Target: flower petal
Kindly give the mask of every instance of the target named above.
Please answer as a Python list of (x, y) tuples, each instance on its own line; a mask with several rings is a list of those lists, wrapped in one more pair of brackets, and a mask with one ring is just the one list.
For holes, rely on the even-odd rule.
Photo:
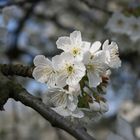
[(84, 113), (77, 108), (76, 110), (72, 112), (71, 116), (78, 118), (80, 118), (84, 117)]
[(66, 86), (67, 74), (64, 70), (63, 72), (58, 73), (57, 80), (56, 79), (56, 84), (58, 87), (62, 87)]
[(89, 86), (92, 87), (96, 87), (102, 82), (102, 78), (98, 75), (90, 71), (88, 71), (87, 74), (89, 82)]
[(64, 51), (68, 52), (70, 49), (71, 42), (69, 37), (59, 37), (57, 41), (56, 42), (57, 48), (60, 49), (64, 50)]
[(103, 44), (103, 50), (109, 49), (108, 48), (109, 44), (109, 40), (106, 40)]
[(81, 44), (82, 40), (81, 36), (81, 32), (79, 31), (75, 31), (70, 34), (70, 39), (73, 45), (74, 44)]
[(97, 41), (93, 43), (90, 49), (90, 52), (93, 54), (98, 51), (101, 47), (101, 42), (99, 41)]
[(90, 42), (82, 41), (82, 46), (81, 46), (83, 51), (85, 52), (89, 50), (91, 42), (90, 44)]
[(42, 66), (47, 66), (45, 65), (51, 66), (51, 61), (43, 55), (38, 55), (34, 58), (33, 62), (34, 60), (34, 65), (37, 66), (41, 65)]
[(73, 100), (69, 99), (69, 96), (67, 102), (67, 107), (70, 111), (74, 111), (75, 110), (77, 106), (78, 100), (76, 96), (75, 97), (71, 95), (68, 95), (73, 97)]
[(63, 106), (59, 106), (51, 109), (53, 110), (60, 115), (65, 117), (70, 116), (70, 111), (66, 108), (63, 107)]
[(44, 66), (39, 66), (41, 67), (37, 67), (34, 69), (32, 74), (35, 79), (40, 82), (44, 83), (48, 81), (49, 77), (52, 72), (52, 69), (50, 67)]

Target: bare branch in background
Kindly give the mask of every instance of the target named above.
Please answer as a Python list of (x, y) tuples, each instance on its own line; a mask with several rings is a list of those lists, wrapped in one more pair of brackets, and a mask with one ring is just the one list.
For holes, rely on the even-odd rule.
[(15, 75), (25, 77), (33, 78), (32, 75), (33, 67), (25, 66), (19, 64), (15, 65), (11, 65), (3, 64), (5, 65), (0, 65), (0, 70), (3, 74), (7, 76), (10, 75), (10, 76)]
[(66, 26), (61, 23), (60, 22), (58, 18), (58, 15), (48, 16), (44, 14), (41, 14), (36, 12), (36, 13), (33, 14), (38, 18), (45, 20), (49, 20), (53, 22), (58, 28), (71, 32), (75, 29), (74, 28)]
[(36, 97), (27, 92), (21, 85), (15, 82), (10, 80), (5, 76), (1, 73), (0, 72), (0, 77), (1, 81), (0, 82), (0, 108), (2, 109), (5, 104), (9, 98), (13, 98), (15, 101), (19, 101), (25, 105), (32, 108), (33, 109), (38, 112), (38, 113), (52, 124), (52, 126), (62, 129), (66, 131), (77, 139), (80, 140), (96, 140), (90, 136), (82, 126), (78, 125), (78, 126), (73, 124), (69, 121), (67, 120), (63, 117), (54, 112), (51, 108), (47, 106), (40, 100)]
[(100, 7), (92, 3), (87, 0), (79, 0), (84, 3), (85, 3), (85, 6), (86, 4), (89, 8), (93, 9), (91, 8), (96, 9), (110, 15), (112, 14), (112, 11), (110, 11), (102, 7)]
[(7, 53), (8, 57), (13, 58), (14, 56), (15, 58), (18, 53), (16, 53), (21, 51), (18, 49), (18, 45), (17, 42), (18, 44), (18, 39), (23, 28), (26, 22), (30, 17), (32, 14), (34, 10), (34, 9), (40, 0), (35, 0), (33, 1), (29, 1), (32, 2), (29, 7), (25, 9), (24, 8), (25, 13), (23, 17), (18, 21), (18, 25), (16, 29), (12, 32), (10, 33), (10, 37), (12, 37), (12, 40), (11, 38), (7, 45), (9, 49), (8, 49), (6, 53)]
[(17, 6), (23, 7), (25, 4), (29, 4), (34, 2), (34, 0), (21, 0), (23, 1), (19, 1), (13, 2), (14, 1), (9, 1), (1, 5), (0, 4), (0, 9), (10, 6), (14, 6), (12, 5)]

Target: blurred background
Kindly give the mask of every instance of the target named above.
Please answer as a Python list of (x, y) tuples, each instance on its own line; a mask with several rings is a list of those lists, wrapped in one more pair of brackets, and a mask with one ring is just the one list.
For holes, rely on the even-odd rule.
[[(55, 43), (58, 37), (63, 36), (68, 36), (73, 30), (81, 30), (83, 40), (86, 40), (92, 42), (99, 40), (103, 43), (107, 39), (114, 41), (116, 41), (119, 47), (120, 55), (122, 62), (122, 67), (117, 70), (112, 70), (112, 73), (105, 97), (108, 101), (110, 110), (100, 118), (96, 116), (85, 125), (89, 130), (90, 133), (98, 140), (140, 140), (140, 1), (138, 0), (63, 0), (0, 0), (0, 63), (7, 64), (16, 64), (33, 65), (32, 59), (38, 54), (42, 54), (50, 58), (55, 55), (61, 52), (57, 49)], [(13, 100), (9, 100), (5, 107), (6, 111), (0, 112), (0, 140), (74, 140), (74, 138), (61, 130), (54, 128), (37, 113), (31, 109), (19, 103), (14, 102)], [(117, 12), (126, 13), (127, 16), (135, 16), (137, 19), (137, 28), (131, 35), (119, 32), (119, 25), (117, 28), (117, 17), (112, 21), (112, 15)], [(45, 84), (41, 84), (28, 78), (17, 77), (11, 77), (20, 83), (31, 93), (38, 96), (42, 96), (47, 91), (47, 87)], [(131, 19), (129, 23), (133, 22)], [(112, 30), (116, 28), (116, 31)]]

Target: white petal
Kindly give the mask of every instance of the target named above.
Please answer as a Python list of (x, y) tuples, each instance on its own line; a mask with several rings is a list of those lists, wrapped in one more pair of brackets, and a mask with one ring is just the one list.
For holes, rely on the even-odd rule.
[(41, 66), (43, 67), (39, 66), (41, 67), (37, 67), (34, 69), (32, 74), (35, 79), (40, 82), (44, 83), (48, 81), (49, 77), (52, 72), (52, 69), (49, 67)]
[(89, 50), (91, 42), (90, 44), (90, 42), (82, 41), (82, 46), (81, 46), (83, 51), (85, 52)]
[(109, 67), (113, 68), (117, 68), (121, 66), (121, 61), (118, 55), (118, 47), (117, 43), (112, 41), (111, 44), (107, 44), (110, 43), (107, 41), (109, 40), (105, 41), (103, 45), (104, 57), (106, 64), (108, 64)]
[(74, 112), (72, 112), (71, 116), (78, 118), (80, 118), (84, 117), (84, 113), (77, 108)]
[(109, 49), (107, 48), (109, 44), (109, 40), (106, 40), (103, 44), (103, 50)]
[(91, 54), (88, 50), (84, 55), (83, 59), (83, 63), (86, 64), (88, 64), (90, 60)]
[(33, 62), (34, 60), (34, 65), (36, 66), (40, 65), (44, 66), (48, 65), (51, 66), (51, 61), (43, 55), (38, 55), (34, 58)]
[(90, 49), (90, 52), (93, 54), (99, 50), (101, 46), (101, 42), (97, 41), (93, 43)]
[(69, 86), (69, 92), (73, 94), (71, 95), (77, 96), (81, 94), (80, 84), (78, 82), (78, 84), (73, 86)]
[(68, 96), (68, 100), (71, 102), (74, 100), (74, 96), (71, 94)]
[(65, 50), (63, 51), (68, 52), (71, 48), (70, 49), (71, 45), (70, 47), (71, 43), (70, 38), (68, 37), (59, 37), (57, 41), (56, 42), (57, 48), (60, 49)]
[(48, 87), (49, 88), (50, 87), (54, 87), (56, 83), (56, 73), (54, 73), (52, 72), (49, 76), (48, 83), (47, 81)]
[(63, 65), (61, 55), (57, 55), (53, 57), (52, 58), (52, 64), (53, 68), (57, 71), (63, 67)]
[(70, 34), (70, 39), (73, 44), (81, 44), (82, 40), (81, 36), (81, 32), (79, 31), (75, 31)]
[(67, 101), (67, 99), (68, 95), (64, 92), (66, 91), (60, 90), (53, 92), (49, 92), (48, 90), (48, 94), (47, 94), (49, 98), (50, 96), (50, 102), (54, 103), (53, 104), (53, 105), (58, 106), (62, 106), (66, 107)]
[[(73, 95), (73, 100), (70, 100), (69, 97), (67, 103), (67, 107), (70, 111), (74, 111), (75, 110), (77, 106), (78, 100), (76, 96), (74, 97)], [(70, 94), (69, 96), (71, 96)]]
[(90, 71), (88, 71), (87, 74), (89, 82), (89, 86), (92, 87), (96, 87), (102, 82), (102, 78), (98, 75)]
[(59, 106), (51, 109), (53, 110), (60, 115), (65, 117), (70, 116), (70, 111), (67, 110), (69, 109), (67, 109), (62, 106)]
[(74, 60), (74, 58), (72, 54), (71, 53), (67, 53), (63, 52), (63, 54), (62, 52), (60, 56), (62, 61), (66, 63), (72, 63)]
[(112, 60), (110, 63), (108, 63), (111, 68), (119, 68), (121, 65), (121, 61), (119, 57), (117, 56), (113, 59)]
[(65, 72), (64, 70), (64, 72), (60, 72), (57, 77), (57, 81), (56, 82), (57, 86), (62, 87), (66, 86), (67, 74)]
[(77, 75), (71, 74), (73, 75), (70, 75), (66, 81), (67, 84), (71, 86), (74, 86), (78, 84), (81, 79), (81, 77), (80, 79)]
[(118, 46), (116, 42), (112, 41), (110, 45), (111, 48), (114, 49), (118, 50)]
[(79, 62), (74, 62), (75, 74), (76, 75), (79, 77), (80, 77), (80, 79), (85, 75), (85, 71), (86, 69), (83, 63)]

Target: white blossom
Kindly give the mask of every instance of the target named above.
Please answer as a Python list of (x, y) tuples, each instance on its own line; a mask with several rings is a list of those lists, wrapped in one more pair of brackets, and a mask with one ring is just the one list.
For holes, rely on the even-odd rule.
[[(104, 72), (105, 74), (106, 68), (107, 70), (107, 66), (104, 62), (104, 56), (102, 51), (98, 51), (101, 45), (100, 43), (96, 43), (97, 46), (94, 45), (96, 44), (93, 44), (88, 52), (86, 52), (84, 56), (84, 60), (83, 61), (86, 67), (87, 74), (89, 82), (89, 86), (92, 87), (97, 87), (102, 81), (102, 77), (101, 77)], [(92, 48), (96, 47), (95, 48), (95, 49)]]
[(57, 86), (62, 87), (66, 86), (67, 85), (73, 86), (78, 84), (79, 82), (85, 74), (85, 67), (83, 63), (75, 60), (73, 56), (69, 53), (63, 53), (60, 55), (58, 55), (53, 58), (53, 59), (55, 63), (55, 68), (57, 71)]
[(49, 59), (42, 55), (37, 55), (34, 59), (34, 63), (35, 67), (33, 71), (33, 77), (38, 81), (43, 83), (47, 83), (49, 87), (51, 87), (55, 86), (56, 76), (56, 74), (53, 67), (53, 61), (52, 63)]
[(48, 105), (57, 113), (65, 117), (70, 116), (80, 118), (84, 117), (84, 113), (82, 111), (94, 112), (103, 113), (108, 111), (108, 106), (107, 102), (100, 100), (96, 100), (93, 95), (94, 90), (97, 95), (100, 91), (95, 87), (102, 88), (103, 91), (106, 88), (110, 74), (111, 73), (110, 68), (117, 68), (121, 66), (121, 61), (118, 54), (118, 45), (114, 42), (109, 43), (108, 39), (102, 45), (100, 41), (95, 41), (90, 47), (90, 43), (82, 41), (81, 37), (81, 33), (79, 31), (75, 31), (69, 35), (71, 37), (60, 37), (56, 43), (58, 48), (62, 49), (64, 51), (59, 55), (54, 56), (51, 61), (43, 55), (39, 55), (34, 58), (34, 63), (35, 67), (33, 71), (33, 77), (38, 81), (43, 83), (47, 83), (49, 88), (47, 94), (43, 98), (43, 102)]
[(49, 98), (49, 102), (51, 102), (52, 103), (54, 107), (52, 107), (53, 110), (59, 114), (66, 117), (67, 116), (71, 116), (79, 118), (83, 117), (83, 115), (84, 115), (82, 111), (79, 111), (81, 110), (77, 108), (78, 99), (77, 97), (77, 93), (75, 93), (79, 91), (69, 90), (70, 91), (66, 90), (65, 90), (61, 88), (52, 88), (54, 89), (49, 89), (49, 90), (47, 94), (48, 98)]
[(105, 62), (109, 67), (113, 68), (117, 68), (121, 66), (121, 61), (119, 57), (118, 46), (115, 41), (114, 43), (113, 40), (109, 45), (109, 40), (106, 40), (103, 44), (103, 50), (105, 57), (104, 55)]
[(74, 111), (70, 111), (68, 108), (64, 108), (63, 106), (59, 106), (55, 108), (52, 108), (54, 111), (61, 115), (65, 117), (72, 116), (73, 117), (80, 118), (84, 117), (84, 113), (79, 109), (77, 107)]
[(121, 34), (127, 33), (125, 32), (130, 30), (127, 30), (128, 24), (129, 26), (128, 22), (128, 18), (120, 12), (115, 12), (109, 20), (105, 28), (106, 28), (115, 33), (123, 33)]
[(94, 103), (89, 103), (90, 110), (93, 111), (97, 111), (103, 113), (107, 112), (109, 109), (109, 107), (107, 103), (102, 101), (97, 102), (94, 98), (92, 99), (94, 99), (93, 102)]
[(75, 31), (71, 33), (70, 36), (70, 37), (65, 36), (63, 37), (59, 37), (57, 41), (56, 40), (57, 47), (58, 49), (62, 49), (64, 52), (68, 52), (72, 54), (77, 60), (82, 60), (83, 58), (83, 54), (89, 49), (90, 45), (90, 43), (88, 42), (82, 41), (81, 32), (79, 31)]
[(132, 41), (136, 41), (140, 39), (140, 18), (137, 18), (133, 16), (131, 16), (129, 20), (129, 28), (126, 30), (129, 30), (129, 34)]

